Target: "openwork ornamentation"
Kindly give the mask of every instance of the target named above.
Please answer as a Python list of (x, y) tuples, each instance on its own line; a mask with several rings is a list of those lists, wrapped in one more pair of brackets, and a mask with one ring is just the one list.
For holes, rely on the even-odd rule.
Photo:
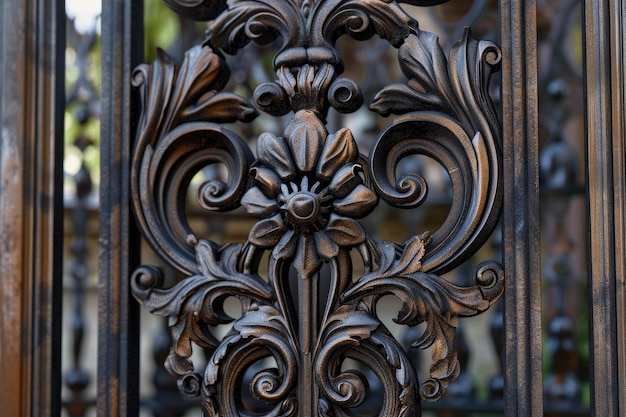
[[(500, 51), (493, 43), (472, 39), (469, 29), (446, 58), (435, 35), (419, 30), (416, 22), (396, 2), (379, 0), (204, 1), (166, 0), (173, 9), (213, 21), (204, 44), (188, 51), (180, 67), (161, 51), (156, 62), (136, 68), (133, 80), (141, 95), (142, 109), (132, 167), (132, 188), (138, 224), (147, 241), (164, 260), (188, 276), (172, 288), (162, 289), (159, 270), (144, 265), (133, 276), (133, 295), (153, 313), (168, 317), (175, 343), (165, 365), (186, 395), (202, 396), (205, 416), (240, 416), (254, 413), (242, 400), (241, 382), (250, 378), (249, 391), (270, 416), (345, 416), (368, 399), (368, 382), (363, 373), (344, 367), (348, 358), (373, 371), (384, 390), (380, 416), (420, 415), (420, 399), (437, 400), (460, 371), (453, 343), (458, 317), (471, 316), (486, 310), (503, 292), (503, 270), (494, 262), (481, 263), (475, 274), (475, 287), (456, 287), (438, 275), (459, 265), (482, 245), (497, 223), (500, 210), (500, 127), (487, 91), (490, 75), (499, 68)], [(325, 120), (330, 106), (343, 113), (355, 112), (364, 102), (357, 82), (339, 76), (344, 68), (334, 42), (343, 34), (364, 40), (376, 34), (398, 48), (401, 67), (409, 81), (388, 86), (378, 93), (370, 108), (382, 115), (401, 114), (380, 134), (368, 157), (362, 156), (350, 129), (327, 132)], [(374, 210), (380, 198), (395, 207), (416, 208), (426, 200), (427, 181), (417, 174), (395, 178), (399, 160), (417, 153), (437, 160), (449, 172), (455, 196), (447, 219), (438, 230), (412, 237), (402, 244), (375, 240), (358, 221)], [(279, 37), (283, 45), (274, 58), (277, 81), (259, 85), (254, 96), (256, 108), (276, 116), (294, 113), (283, 134), (264, 132), (256, 140), (256, 156), (243, 139), (220, 123), (251, 120), (258, 114), (253, 105), (240, 96), (222, 91), (229, 76), (222, 52), (233, 54), (250, 40), (266, 45)], [(183, 202), (191, 180), (202, 168), (217, 163), (225, 167), (229, 179), (208, 181), (199, 188), (198, 201), (206, 210), (229, 211), (243, 205), (249, 215), (257, 219), (245, 244), (219, 245), (195, 235), (187, 223)], [(410, 326), (426, 323), (425, 331), (413, 345), (422, 349), (433, 345), (430, 375), (421, 385), (402, 348), (376, 315), (378, 300), (391, 293), (403, 303), (396, 322)], [(215, 336), (213, 326), (234, 321), (224, 311), (224, 299), (235, 296), (241, 301), (242, 314), (223, 338)], [(193, 344), (209, 350), (210, 360), (202, 375), (191, 360)], [(352, 257), (360, 256), (366, 272), (354, 279)], [(269, 357), (275, 365), (265, 366)]]

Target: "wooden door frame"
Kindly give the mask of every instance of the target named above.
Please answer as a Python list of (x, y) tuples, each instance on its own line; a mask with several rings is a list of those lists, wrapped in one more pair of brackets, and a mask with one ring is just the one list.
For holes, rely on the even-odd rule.
[(0, 402), (3, 416), (57, 416), (60, 412), (61, 365), (60, 361), (61, 331), (61, 307), (60, 303), (62, 242), (62, 147), (63, 140), (65, 24), (64, 1), (32, 0), (5, 0), (0, 6), (0, 120), (1, 127), (0, 144), (0, 325)]

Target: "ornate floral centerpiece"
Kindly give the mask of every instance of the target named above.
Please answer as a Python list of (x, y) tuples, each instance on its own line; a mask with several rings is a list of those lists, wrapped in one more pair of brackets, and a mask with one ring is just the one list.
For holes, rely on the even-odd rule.
[[(133, 275), (133, 293), (152, 313), (169, 317), (175, 342), (165, 365), (186, 395), (202, 396), (205, 416), (251, 414), (241, 399), (240, 385), (246, 372), (254, 371), (249, 390), (269, 416), (340, 416), (368, 400), (368, 381), (361, 372), (342, 368), (347, 358), (359, 362), (377, 376), (384, 394), (380, 416), (420, 415), (420, 399), (437, 400), (460, 371), (453, 344), (458, 317), (479, 314), (503, 293), (503, 270), (494, 262), (481, 263), (475, 272), (475, 287), (456, 286), (438, 275), (454, 268), (481, 247), (494, 228), (500, 213), (501, 134), (498, 120), (487, 91), (490, 75), (499, 67), (500, 51), (493, 43), (472, 39), (469, 29), (446, 58), (433, 34), (419, 30), (418, 25), (395, 1), (375, 0), (257, 0), (203, 1), (165, 0), (174, 9), (201, 19), (213, 20), (204, 43), (188, 51), (180, 67), (161, 51), (156, 62), (138, 66), (132, 82), (138, 89), (142, 103), (132, 168), (133, 203), (140, 231), (158, 255), (187, 276), (172, 288), (163, 289), (157, 268), (142, 266)], [(409, 82), (389, 85), (380, 91), (369, 108), (384, 116), (400, 114), (380, 135), (365, 158), (348, 128), (328, 133), (325, 120), (330, 107), (347, 114), (361, 108), (364, 99), (356, 81), (339, 77), (344, 65), (334, 43), (344, 33), (360, 41), (376, 34), (398, 49), (400, 65)], [(415, 173), (396, 179), (398, 161), (415, 153), (437, 160), (449, 172), (454, 194), (451, 210), (440, 229), (415, 236), (403, 243), (378, 241), (358, 222), (374, 210), (381, 199), (393, 206), (416, 210), (426, 200), (427, 181)], [(218, 162), (227, 168), (228, 181), (209, 180), (199, 188), (198, 201), (205, 210), (229, 211), (241, 206), (256, 220), (244, 244), (217, 244), (192, 233), (186, 218), (183, 199), (193, 176), (204, 167)], [(280, 37), (282, 45), (273, 60), (277, 81), (258, 85), (254, 96), (256, 107), (238, 95), (222, 91), (230, 75), (222, 54), (233, 54), (250, 41), (266, 45)], [(421, 384), (402, 347), (376, 315), (377, 302), (386, 294), (394, 294), (402, 303), (396, 322), (410, 326), (426, 322), (425, 330), (413, 346), (421, 348), (433, 346), (430, 374)], [(277, 117), (294, 112), (283, 134), (264, 132), (256, 139), (256, 154), (240, 136), (220, 124), (235, 121), (250, 122), (259, 109)], [(233, 321), (224, 311), (224, 299), (234, 296), (241, 301), (242, 314), (223, 338), (215, 336), (212, 326)], [(205, 371), (196, 370), (191, 359), (194, 344), (211, 352)], [(352, 256), (360, 256), (366, 272), (353, 278)], [(269, 357), (276, 363), (265, 370), (255, 368)], [(413, 1), (418, 6), (438, 3)]]

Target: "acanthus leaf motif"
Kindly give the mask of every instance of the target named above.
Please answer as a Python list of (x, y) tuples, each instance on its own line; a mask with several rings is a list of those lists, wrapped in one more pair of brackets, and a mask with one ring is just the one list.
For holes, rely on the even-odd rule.
[(175, 347), (168, 361), (175, 375), (193, 365), (180, 358), (190, 358), (192, 353), (191, 341), (202, 347), (215, 348), (220, 344), (219, 339), (214, 336), (210, 327), (234, 320), (224, 312), (223, 302), (227, 297), (239, 295), (266, 302), (272, 301), (274, 296), (268, 284), (256, 275), (243, 274), (236, 271), (234, 262), (240, 250), (240, 245), (231, 245), (221, 248), (210, 242), (198, 239), (194, 236), (189, 236), (188, 241), (195, 246), (198, 265), (200, 274), (185, 278), (173, 287), (168, 289), (157, 288), (158, 280), (148, 280), (143, 276), (144, 270), (138, 270), (132, 277), (132, 293), (149, 311), (156, 315), (168, 317), (174, 340)]
[(391, 114), (403, 114), (418, 110), (437, 110), (445, 107), (439, 96), (435, 94), (423, 92), (416, 86), (412, 89), (410, 80), (408, 84), (393, 83), (383, 88), (376, 96), (369, 108), (385, 118)]
[[(501, 138), (501, 127), (492, 101), (489, 95), (488, 86), (492, 74), (500, 69), (502, 54), (499, 48), (492, 42), (473, 38), (470, 27), (466, 27), (462, 38), (453, 45), (450, 55), (450, 78), (456, 82), (452, 83), (459, 105), (457, 111), (459, 119), (468, 125), (467, 131), (470, 136), (479, 131), (483, 136), (487, 137), (490, 141)], [(495, 140), (495, 146), (501, 147), (499, 140)], [(477, 113), (476, 109), (481, 109)]]
[(370, 153), (370, 165), (374, 188), (385, 201), (396, 207), (417, 207), (425, 201), (428, 188), (426, 180), (419, 172), (406, 174), (398, 180), (395, 176), (395, 169), (386, 168), (387, 161), (397, 165), (399, 160), (413, 154), (423, 155), (434, 160), (444, 167), (450, 176), (455, 203), (441, 227), (433, 232), (433, 242), (423, 262), (428, 272), (441, 273), (453, 269), (484, 243), (494, 228), (502, 206), (500, 171), (502, 133), (488, 90), (489, 78), (499, 67), (501, 52), (493, 42), (475, 40), (467, 28), (462, 39), (452, 47), (449, 62), (440, 47), (436, 35), (421, 31), (409, 36), (398, 52), (401, 69), (410, 80), (404, 86), (395, 84), (379, 92), (371, 108), (384, 115), (392, 113), (404, 114), (380, 134)]
[[(365, 302), (372, 311), (376, 301), (385, 294), (392, 294), (403, 302), (395, 322), (412, 326), (426, 322), (426, 328), (421, 336), (412, 345), (422, 349), (433, 346), (432, 356), (433, 362), (430, 371), (431, 378), (422, 385), (422, 398), (431, 401), (439, 399), (443, 394), (449, 382), (455, 379), (459, 371), (459, 365), (453, 345), (458, 318), (473, 316), (487, 309), (503, 291), (503, 276), (498, 272), (497, 278), (487, 283), (477, 279), (478, 285), (474, 287), (459, 287), (436, 275), (421, 272), (421, 263), (429, 238), (429, 233), (409, 239), (399, 254), (397, 246), (388, 242), (383, 242), (379, 245), (381, 257), (378, 269), (364, 275), (342, 295), (342, 301), (346, 303)], [(494, 288), (492, 292), (484, 292), (484, 287)]]
[(313, 41), (317, 44), (333, 45), (337, 38), (345, 32), (356, 39), (365, 40), (376, 34), (397, 47), (403, 43), (408, 35), (416, 30), (417, 23), (397, 3), (384, 0), (376, 0), (365, 2), (354, 0), (328, 0), (319, 2), (313, 12), (311, 20), (311, 33)]
[(193, 121), (212, 120), (217, 123), (224, 123), (236, 120), (246, 122), (252, 121), (258, 114), (254, 108), (252, 108), (246, 99), (234, 93), (223, 92), (215, 94), (208, 94), (202, 97), (195, 103), (184, 109), (181, 113), (181, 120), (186, 122)]
[(247, 144), (236, 134), (215, 124), (240, 120), (249, 121), (257, 115), (255, 108), (241, 97), (220, 91), (228, 80), (229, 71), (222, 57), (207, 46), (195, 46), (187, 51), (181, 65), (176, 64), (163, 50), (157, 50), (157, 60), (149, 65), (141, 64), (133, 72), (132, 85), (137, 88), (141, 102), (141, 115), (138, 125), (131, 171), (131, 191), (136, 197), (133, 202), (140, 229), (155, 252), (183, 273), (189, 275), (194, 273), (194, 254), (184, 240), (191, 231), (184, 214), (174, 209), (183, 199), (193, 176), (202, 168), (221, 161), (228, 169), (228, 184), (216, 179), (207, 181), (198, 188), (198, 199), (202, 208), (213, 211), (228, 211), (237, 208), (247, 182), (247, 171), (253, 156)]
[(227, 7), (227, 0), (163, 0), (165, 4), (173, 10), (195, 20), (210, 20), (214, 18), (224, 11)]
[(477, 41), (472, 37), (470, 29), (466, 28), (462, 39), (455, 43), (450, 52), (450, 58), (448, 62), (439, 44), (437, 36), (424, 30), (409, 36), (398, 52), (401, 69), (409, 79), (406, 85), (394, 84), (382, 89), (377, 95), (370, 108), (384, 116), (391, 114), (402, 114), (413, 111), (433, 110), (448, 114), (456, 118), (470, 137), (478, 131), (485, 135), (500, 138), (499, 123), (487, 89), (491, 75), (499, 69), (501, 53), (496, 45), (487, 41)]
[(301, 12), (297, 5), (291, 1), (276, 3), (270, 0), (230, 0), (228, 9), (219, 15), (213, 22), (209, 29), (206, 43), (219, 48), (230, 54), (234, 54), (251, 40), (255, 41), (261, 44), (269, 43), (280, 35), (284, 44), (282, 49), (298, 46), (306, 37), (304, 33), (305, 23)]
[(134, 86), (139, 87), (148, 84), (144, 87), (145, 92), (142, 96), (142, 117), (145, 121), (140, 131), (157, 137), (155, 131), (163, 135), (181, 123), (198, 120), (206, 121), (227, 122), (239, 120), (250, 121), (256, 117), (257, 113), (253, 106), (243, 97), (230, 93), (220, 93), (229, 76), (229, 72), (222, 58), (209, 47), (196, 46), (185, 52), (183, 63), (179, 66), (161, 49), (157, 49), (157, 60), (150, 66), (139, 66), (134, 73)]
[(409, 80), (406, 85), (394, 84), (384, 88), (377, 94), (370, 108), (382, 115), (397, 114), (403, 114), (410, 111), (427, 110), (440, 110), (447, 113), (456, 109), (448, 67), (448, 61), (439, 45), (438, 38), (435, 34), (425, 31), (420, 31), (416, 34), (409, 36), (399, 49), (398, 54), (401, 69)]

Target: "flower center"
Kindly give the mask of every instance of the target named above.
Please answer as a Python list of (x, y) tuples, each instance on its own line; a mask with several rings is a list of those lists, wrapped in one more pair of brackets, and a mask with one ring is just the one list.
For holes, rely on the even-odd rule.
[(291, 197), (286, 204), (285, 209), (289, 220), (300, 225), (309, 224), (317, 218), (319, 213), (319, 202), (316, 195), (306, 192), (298, 192)]

